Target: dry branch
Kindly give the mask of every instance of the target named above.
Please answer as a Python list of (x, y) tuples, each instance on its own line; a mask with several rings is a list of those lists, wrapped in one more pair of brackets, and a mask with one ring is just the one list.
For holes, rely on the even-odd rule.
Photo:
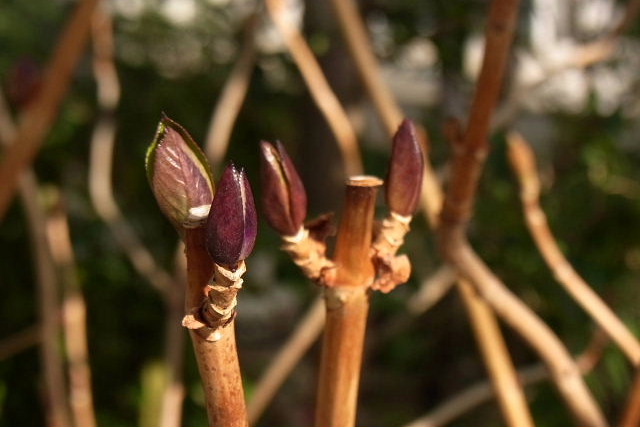
[(44, 141), (57, 115), (62, 101), (70, 85), (73, 72), (83, 52), (88, 37), (92, 14), (99, 0), (83, 0), (78, 3), (77, 7), (60, 37), (55, 47), (50, 64), (47, 68), (42, 88), (36, 98), (23, 113), (14, 138), (10, 142), (10, 146), (0, 164), (0, 180), (3, 184), (0, 188), (0, 222), (4, 216), (11, 202), (16, 190), (20, 176), (33, 161)]
[(290, 21), (286, 15), (286, 2), (282, 0), (266, 0), (266, 6), (307, 86), (314, 101), (327, 121), (335, 137), (341, 152), (347, 176), (356, 175), (362, 173), (362, 165), (358, 147), (356, 132), (350, 122), (347, 114), (329, 85), (313, 53), (300, 32)]
[(78, 278), (68, 220), (62, 200), (58, 197), (46, 224), (49, 245), (51, 253), (60, 273), (63, 293), (62, 313), (64, 330), (64, 338), (68, 367), (69, 393), (71, 412), (75, 427), (96, 427), (96, 421), (91, 383), (91, 369), (89, 363), (89, 349), (87, 337), (87, 308)]
[(452, 175), (441, 216), (440, 247), (445, 258), (455, 266), (461, 274), (472, 282), (479, 293), (505, 322), (517, 331), (538, 353), (547, 365), (554, 380), (574, 417), (583, 426), (602, 427), (608, 425), (595, 400), (586, 386), (575, 363), (562, 343), (548, 327), (493, 274), (472, 249), (466, 237), (466, 228), (472, 213), (477, 186), (487, 153), (489, 128), (492, 113), (500, 94), (502, 81), (516, 24), (518, 0), (494, 0), (491, 6), (486, 34), (485, 54), (466, 131), (460, 144), (456, 144), (452, 168)]
[(509, 145), (509, 153), (512, 166), (517, 175), (521, 189), (520, 194), (528, 228), (540, 252), (543, 256), (548, 266), (553, 272), (556, 279), (572, 297), (594, 320), (621, 349), (634, 366), (640, 362), (640, 344), (636, 338), (620, 319), (602, 300), (589, 285), (573, 268), (560, 249), (549, 227), (546, 216), (539, 203), (540, 189), (540, 183), (535, 162), (534, 153), (521, 135), (514, 133), (508, 135)]

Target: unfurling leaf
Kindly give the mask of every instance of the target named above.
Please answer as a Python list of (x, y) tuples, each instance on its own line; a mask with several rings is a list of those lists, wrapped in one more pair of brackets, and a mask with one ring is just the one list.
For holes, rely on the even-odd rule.
[(421, 147), (417, 137), (415, 127), (410, 120), (404, 119), (393, 138), (393, 144), (390, 167), (387, 179), (386, 196), (387, 204), (393, 212), (403, 216), (410, 216), (414, 214), (419, 201), (421, 190), (424, 166), (424, 161)]
[(152, 190), (161, 210), (177, 228), (193, 228), (203, 224), (206, 219), (208, 209), (213, 199), (214, 187), (209, 165), (202, 151), (183, 127), (163, 115), (158, 127), (154, 140), (147, 151), (146, 160), (146, 171)]
[(263, 210), (267, 221), (272, 227), (282, 235), (287, 236), (295, 235), (303, 225), (307, 209), (307, 198), (303, 184), (293, 164), (286, 152), (283, 145), (278, 141), (275, 146), (265, 141), (261, 141), (260, 145), (261, 153), (261, 174)]
[(206, 238), (207, 250), (215, 263), (234, 269), (240, 261), (244, 260), (251, 252), (255, 242), (257, 231), (257, 217), (252, 192), (245, 172), (232, 164), (225, 169), (218, 185), (218, 189), (210, 209), (206, 227)]

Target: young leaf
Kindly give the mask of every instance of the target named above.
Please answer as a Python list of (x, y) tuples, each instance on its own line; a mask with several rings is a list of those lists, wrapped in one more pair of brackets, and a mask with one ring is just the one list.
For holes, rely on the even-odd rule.
[(163, 115), (160, 121), (154, 140), (147, 151), (146, 160), (146, 171), (152, 190), (161, 210), (177, 228), (191, 228), (201, 225), (206, 219), (209, 207), (213, 199), (214, 187), (209, 165), (202, 151), (183, 127)]
[(218, 190), (210, 208), (206, 229), (206, 239), (207, 249), (214, 262), (232, 269), (249, 255), (254, 246), (257, 232), (257, 219), (253, 196), (248, 180), (244, 171), (231, 164), (225, 169), (218, 185)]
[(302, 226), (306, 216), (307, 204), (307, 199), (305, 190), (301, 180), (293, 164), (281, 143), (277, 141), (275, 146), (265, 141), (260, 141), (261, 155), (261, 174), (263, 210), (268, 223), (282, 235), (288, 236), (295, 235)]

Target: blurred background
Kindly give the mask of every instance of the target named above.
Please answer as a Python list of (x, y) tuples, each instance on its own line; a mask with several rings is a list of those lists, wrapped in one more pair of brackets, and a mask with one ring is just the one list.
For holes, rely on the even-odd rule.
[[(162, 112), (183, 125), (201, 145), (209, 139), (212, 113), (239, 61), (243, 61), (249, 85), (229, 138), (229, 148), (213, 159), (216, 178), (230, 159), (246, 168), (258, 199), (258, 140), (282, 140), (298, 167), (308, 192), (310, 217), (341, 209), (345, 168), (334, 138), (262, 3), (254, 0), (110, 0), (103, 3), (113, 22), (113, 58), (121, 95), (109, 84), (109, 31), (94, 22), (94, 37), (75, 69), (71, 86), (33, 166), (37, 179), (35, 197), (49, 217), (45, 231), (61, 239), (50, 244), (55, 268), (46, 270), (38, 259), (24, 197), (15, 199), (0, 226), (0, 426), (45, 426), (47, 398), (41, 355), (43, 324), (41, 280), (55, 282), (48, 298), (58, 300), (79, 289), (86, 300), (86, 319), (93, 397), (98, 425), (158, 426), (165, 380), (166, 328), (172, 300), (162, 281), (180, 292), (181, 279), (175, 268), (177, 235), (158, 209), (145, 177), (144, 156)], [(529, 140), (537, 154), (543, 186), (542, 204), (562, 248), (577, 270), (635, 332), (640, 332), (640, 143), (640, 31), (626, 2), (611, 0), (523, 0), (508, 78), (494, 121), (492, 148), (482, 180), (470, 237), (479, 254), (510, 287), (552, 327), (574, 355), (580, 354), (594, 338), (594, 324), (555, 282), (527, 231), (518, 194), (518, 185), (507, 159), (504, 130), (517, 129)], [(433, 234), (423, 215), (417, 215), (403, 250), (414, 261), (411, 281), (387, 295), (373, 295), (362, 381), (358, 425), (403, 426), (487, 377), (457, 291), (440, 284), (438, 298), (434, 275), (442, 264)], [(424, 126), (430, 135), (430, 159), (441, 180), (446, 181), (450, 150), (441, 126), (448, 117), (466, 118), (482, 54), (487, 1), (360, 0), (358, 4), (383, 75), (407, 117)], [(250, 398), (261, 375), (319, 291), (279, 249), (280, 237), (263, 222), (239, 300), (238, 341), (246, 392)], [(1, 0), (0, 5), (0, 82), (9, 114), (16, 123), (37, 94), (58, 37), (78, 2), (67, 0)], [(385, 176), (391, 143), (358, 76), (329, 2), (286, 0), (288, 20), (302, 32), (355, 127), (366, 173)], [(320, 349), (316, 343), (300, 362), (259, 421), (257, 425), (311, 425)], [(632, 378), (632, 368), (618, 349), (607, 345), (586, 378), (607, 415), (617, 420)], [(172, 348), (185, 355), (183, 425), (206, 425), (204, 401), (190, 342), (177, 340)], [(563, 427), (572, 421), (553, 386), (544, 380), (526, 388), (538, 425)], [(491, 399), (451, 421), (449, 425), (495, 426), (503, 422), (496, 403)], [(518, 336), (503, 328), (516, 367), (534, 367), (539, 359)], [(133, 237), (164, 273), (139, 274)], [(56, 230), (56, 219), (67, 218), (72, 254)], [(597, 49), (602, 40), (612, 43), (610, 50)], [(387, 212), (380, 198), (380, 217)], [(53, 339), (63, 354), (63, 341)], [(116, 146), (109, 147), (109, 132)]]

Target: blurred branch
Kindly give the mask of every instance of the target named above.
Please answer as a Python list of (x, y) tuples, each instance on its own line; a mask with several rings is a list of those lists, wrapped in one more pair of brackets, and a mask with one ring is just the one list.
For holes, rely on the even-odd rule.
[[(448, 424), (484, 403), (495, 397), (495, 391), (489, 381), (481, 381), (452, 396), (425, 415), (404, 426), (407, 427), (440, 427)], [(589, 374), (602, 358), (604, 348), (607, 343), (607, 336), (598, 329), (593, 335), (591, 341), (583, 353), (577, 356), (577, 363), (583, 375)], [(519, 380), (522, 386), (531, 386), (548, 379), (549, 374), (544, 364), (539, 363), (528, 367), (517, 370)]]
[(467, 127), (461, 142), (455, 143), (451, 180), (442, 210), (439, 242), (443, 255), (461, 274), (472, 282), (480, 296), (513, 328), (535, 349), (547, 365), (560, 392), (578, 422), (583, 426), (602, 427), (607, 425), (602, 412), (584, 382), (576, 365), (560, 340), (542, 320), (500, 281), (474, 252), (466, 237), (466, 227), (472, 215), (478, 182), (487, 156), (489, 127), (492, 114), (500, 94), (517, 20), (518, 0), (494, 0), (491, 5), (486, 33), (485, 51), (480, 76), (477, 83)]
[(256, 60), (255, 31), (259, 15), (255, 13), (248, 18), (240, 54), (221, 92), (211, 117), (205, 144), (205, 151), (214, 171), (219, 167), (227, 150), (235, 122), (245, 99)]
[(384, 124), (388, 134), (393, 136), (404, 116), (388, 86), (384, 82), (368, 36), (366, 27), (358, 11), (356, 2), (352, 0), (331, 0), (338, 19), (339, 25), (360, 76), (374, 104), (376, 111)]
[(258, 381), (255, 390), (247, 408), (250, 425), (254, 425), (260, 417), (286, 379), (302, 357), (319, 337), (323, 329), (325, 321), (325, 311), (323, 298), (318, 297), (309, 308), (287, 341), (280, 349)]
[(307, 86), (315, 103), (327, 121), (335, 137), (341, 152), (347, 176), (362, 174), (362, 165), (355, 131), (345, 111), (329, 85), (313, 53), (300, 32), (287, 17), (286, 2), (282, 0), (265, 0), (266, 6)]
[(41, 325), (37, 324), (26, 328), (7, 337), (2, 338), (0, 341), (0, 362), (22, 352), (35, 345), (41, 344)]
[(21, 173), (32, 163), (52, 126), (57, 115), (62, 101), (69, 88), (74, 70), (83, 52), (88, 37), (92, 13), (99, 0), (81, 0), (60, 37), (56, 45), (44, 79), (42, 88), (36, 98), (24, 111), (14, 136), (9, 142), (9, 146), (0, 165), (0, 218), (2, 220), (14, 196)]
[[(45, 228), (46, 215), (38, 199), (38, 185), (36, 176), (29, 167), (19, 178), (19, 186), (20, 196), (26, 216), (34, 260), (37, 284), (40, 324), (39, 328), (41, 348), (40, 352), (46, 393), (46, 411), (47, 425), (51, 427), (66, 427), (70, 425), (66, 388), (64, 378), (64, 366), (58, 350), (58, 340), (61, 334), (59, 320), (60, 309), (57, 292), (57, 274), (49, 250)], [(16, 141), (17, 130), (12, 118), (9, 113), (4, 95), (0, 93), (0, 143), (5, 147), (10, 148), (11, 141)]]
[[(133, 228), (122, 214), (113, 194), (112, 179), (113, 158), (116, 132), (115, 112), (120, 99), (120, 86), (114, 59), (113, 22), (107, 11), (99, 8), (93, 18), (93, 68), (98, 90), (99, 119), (94, 128), (91, 143), (89, 174), (89, 193), (96, 212), (107, 225), (122, 251), (126, 254), (136, 271), (143, 277), (162, 295), (167, 311), (167, 323), (165, 329), (165, 356), (166, 384), (163, 394), (162, 410), (157, 424), (162, 427), (178, 427), (182, 420), (182, 404), (184, 397), (183, 372), (184, 332), (181, 325), (181, 320), (184, 310), (184, 294), (183, 289), (169, 273), (158, 265), (150, 251), (142, 242)], [(185, 279), (177, 281), (184, 283)]]
[(75, 427), (95, 427), (96, 423), (91, 384), (91, 371), (89, 363), (89, 349), (87, 339), (86, 305), (77, 274), (67, 215), (59, 194), (58, 199), (54, 201), (54, 206), (51, 213), (47, 218), (46, 229), (50, 250), (54, 261), (58, 268), (63, 290), (62, 312), (66, 353), (68, 364), (69, 392), (71, 412)]
[(636, 338), (624, 324), (593, 290), (585, 280), (577, 273), (561, 251), (549, 227), (546, 216), (539, 203), (540, 191), (540, 182), (536, 166), (534, 153), (528, 144), (520, 134), (510, 133), (508, 137), (510, 161), (520, 183), (520, 195), (528, 228), (540, 252), (543, 256), (548, 266), (553, 272), (556, 279), (572, 297), (593, 319), (621, 349), (634, 366), (638, 366), (640, 359), (640, 344)]

